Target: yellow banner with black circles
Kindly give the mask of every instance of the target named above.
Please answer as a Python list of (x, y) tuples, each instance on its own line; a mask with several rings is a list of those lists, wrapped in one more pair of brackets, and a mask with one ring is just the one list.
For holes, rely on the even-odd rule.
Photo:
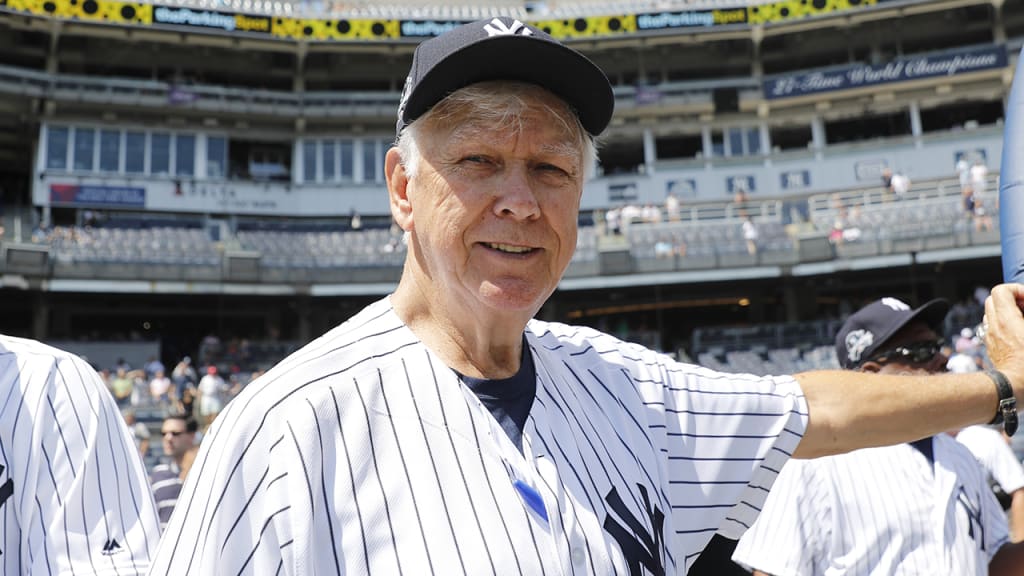
[[(336, 41), (383, 41), (403, 39), (419, 39), (436, 36), (465, 21), (373, 19), (303, 18), (251, 14), (178, 6), (166, 6), (117, 0), (0, 0), (0, 10), (44, 17), (118, 25), (153, 26), (199, 29), (209, 32), (269, 35), (281, 39), (327, 42)], [(767, 4), (708, 10), (692, 10), (594, 16), (555, 20), (531, 20), (530, 23), (563, 40), (622, 36), (653, 31), (691, 30), (782, 22), (872, 6), (881, 0), (784, 0)]]

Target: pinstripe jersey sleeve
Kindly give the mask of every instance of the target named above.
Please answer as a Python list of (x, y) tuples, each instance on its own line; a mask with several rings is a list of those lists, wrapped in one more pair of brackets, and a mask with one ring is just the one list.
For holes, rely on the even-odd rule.
[(826, 485), (822, 484), (814, 473), (814, 464), (799, 460), (791, 460), (786, 464), (777, 478), (765, 505), (754, 525), (742, 536), (732, 558), (748, 569), (757, 569), (774, 576), (809, 576), (820, 572), (817, 568), (824, 552), (821, 542), (826, 542), (831, 538), (832, 525), (830, 508), (832, 500)]
[(34, 341), (0, 336), (0, 558), (4, 575), (32, 574), (145, 575), (159, 538), (156, 509), (140, 455), (111, 396), (94, 370), (80, 358)]

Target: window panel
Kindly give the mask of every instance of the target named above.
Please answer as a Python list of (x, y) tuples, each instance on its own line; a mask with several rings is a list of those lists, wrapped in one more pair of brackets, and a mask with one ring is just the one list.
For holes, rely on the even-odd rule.
[(99, 163), (100, 171), (105, 172), (120, 172), (120, 154), (121, 136), (120, 131), (105, 130), (100, 131), (100, 150)]
[(139, 174), (145, 172), (145, 163), (146, 143), (145, 134), (140, 132), (127, 132), (125, 140), (125, 171), (128, 173)]
[(82, 171), (92, 171), (94, 166), (95, 130), (90, 128), (76, 128), (74, 134), (74, 153), (73, 166), (75, 170)]
[(222, 179), (226, 176), (227, 154), (227, 139), (222, 137), (211, 136), (207, 138), (207, 153), (206, 176), (210, 179)]
[(336, 172), (335, 167), (336, 162), (335, 153), (336, 148), (334, 141), (328, 140), (321, 141), (321, 162), (322, 176), (324, 181), (334, 181)]
[(303, 142), (303, 180), (306, 182), (316, 182), (316, 177), (317, 149), (316, 142), (311, 140), (307, 140)]
[(178, 134), (175, 138), (175, 175), (180, 176), (194, 176), (195, 152), (195, 136), (190, 134)]
[(166, 175), (170, 173), (170, 135), (166, 133), (154, 133), (151, 135), (150, 148), (150, 174), (155, 175)]
[(51, 126), (47, 128), (47, 135), (46, 170), (67, 170), (67, 153), (69, 141), (69, 129), (66, 127), (55, 127)]

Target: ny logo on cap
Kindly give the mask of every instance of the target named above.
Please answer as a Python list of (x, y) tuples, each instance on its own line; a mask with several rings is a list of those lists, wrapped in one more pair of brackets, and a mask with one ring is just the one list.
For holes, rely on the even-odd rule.
[(508, 35), (515, 35), (528, 36), (532, 35), (532, 31), (518, 20), (515, 20), (508, 26), (498, 18), (494, 18), (491, 22), (484, 26), (484, 30), (487, 32), (489, 37)]
[(870, 331), (860, 329), (848, 333), (845, 338), (845, 344), (847, 351), (848, 358), (853, 362), (859, 362), (864, 351), (873, 344), (874, 336)]
[(891, 309), (895, 311), (906, 311), (910, 310), (910, 306), (898, 299), (890, 297), (886, 297), (881, 299), (881, 303)]

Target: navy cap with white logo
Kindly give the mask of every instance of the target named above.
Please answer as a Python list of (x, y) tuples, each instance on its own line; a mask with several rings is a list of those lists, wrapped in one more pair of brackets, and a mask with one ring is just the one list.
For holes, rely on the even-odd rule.
[(610, 121), (614, 106), (614, 96), (607, 78), (601, 69), (579, 52), (566, 46), (539, 29), (508, 17), (497, 17), (463, 25), (420, 44), (415, 51), (411, 69), (406, 81), (398, 113), (397, 134), (451, 93), (470, 84), (491, 80), (512, 80), (537, 84), (563, 99), (577, 114), (584, 129), (593, 136), (600, 134)]
[(846, 369), (852, 369), (857, 367), (868, 359), (902, 328), (916, 320), (923, 321), (938, 334), (942, 334), (942, 324), (949, 310), (948, 301), (941, 299), (934, 299), (915, 309), (898, 299), (887, 297), (873, 302), (849, 316), (838, 332), (835, 341), (835, 349), (840, 366)]

